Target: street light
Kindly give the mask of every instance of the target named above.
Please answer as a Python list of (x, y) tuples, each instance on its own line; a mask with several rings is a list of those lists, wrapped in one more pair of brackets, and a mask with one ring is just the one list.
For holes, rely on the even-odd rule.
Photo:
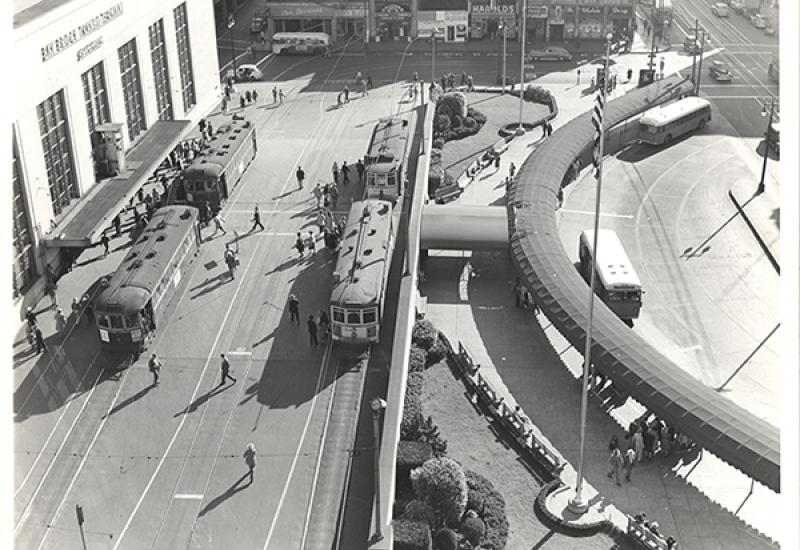
[(431, 30), (432, 52), (432, 72), (431, 83), (435, 83), (436, 81), (435, 69), (436, 51), (436, 35), (439, 31), (438, 27), (434, 26)]
[(375, 512), (375, 532), (371, 539), (374, 542), (382, 540), (380, 506), (381, 506), (380, 497), (379, 463), (380, 447), (380, 416), (387, 406), (386, 400), (376, 397), (371, 400), (370, 405), (373, 416), (374, 444), (374, 482), (375, 502), (374, 506)]
[[(236, 61), (234, 45), (233, 34), (232, 32), (229, 32), (230, 40), (230, 47), (232, 59), (233, 73), (235, 79), (236, 69)], [(227, 19), (227, 29), (230, 31), (235, 25), (235, 20), (233, 14), (229, 13)]]
[(502, 43), (503, 47), (502, 56), (502, 74), (501, 76), (502, 94), (506, 93), (505, 87), (506, 79), (506, 39), (507, 35), (505, 22), (501, 21), (498, 28), (502, 33)]
[(527, 1), (527, 0), (523, 0), (521, 39), (520, 74), (519, 107), (519, 124), (515, 135), (521, 135), (525, 133), (522, 122), (523, 111), (524, 73), (525, 60), (526, 38)]
[[(766, 137), (763, 162), (762, 166), (761, 177), (757, 189), (756, 194), (762, 194), (765, 190), (765, 180), (768, 156), (770, 147), (769, 140), (769, 134), (773, 122), (775, 103), (775, 96), (772, 96), (770, 105), (769, 116), (766, 133)], [(761, 117), (767, 116), (766, 105), (762, 105)]]

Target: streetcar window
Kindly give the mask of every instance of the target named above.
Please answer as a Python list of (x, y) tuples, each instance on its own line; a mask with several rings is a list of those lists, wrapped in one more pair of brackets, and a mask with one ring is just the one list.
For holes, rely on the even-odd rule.
[(121, 316), (117, 315), (109, 315), (108, 318), (110, 321), (110, 328), (115, 329), (122, 329), (123, 327), (123, 321)]
[(369, 186), (375, 186), (375, 175), (371, 173), (368, 173), (368, 175), (367, 182)]
[(364, 324), (371, 324), (376, 322), (376, 311), (373, 307), (373, 309), (364, 310), (363, 315), (363, 320)]
[(98, 321), (98, 325), (101, 327), (105, 328), (109, 328), (109, 320), (107, 316), (105, 315), (100, 315), (97, 317)]
[(334, 322), (343, 323), (345, 318), (344, 316), (344, 312), (345, 311), (340, 308), (332, 308), (332, 314), (333, 320)]
[(350, 324), (361, 324), (361, 318), (360, 311), (356, 310), (357, 311), (348, 311), (347, 314), (347, 323)]
[(139, 315), (136, 313), (128, 315), (125, 316), (125, 324), (127, 328), (138, 328), (140, 324), (139, 321)]

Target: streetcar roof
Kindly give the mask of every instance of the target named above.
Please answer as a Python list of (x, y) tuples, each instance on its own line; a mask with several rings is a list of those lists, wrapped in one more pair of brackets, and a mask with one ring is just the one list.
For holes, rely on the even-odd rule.
[(199, 154), (183, 172), (183, 176), (188, 179), (210, 179), (218, 177), (240, 150), (240, 143), (246, 139), (250, 139), (256, 128), (249, 121), (245, 120), (233, 120), (226, 124), (214, 129), (213, 137), (208, 142), (208, 147)]
[(694, 96), (690, 96), (680, 100), (650, 109), (643, 114), (640, 119), (641, 124), (653, 126), (659, 126), (667, 124), (688, 114), (704, 109), (710, 108), (710, 102), (704, 98)]
[(392, 207), (389, 201), (370, 199), (353, 203), (344, 232), (334, 273), (334, 285), (331, 295), (331, 303), (335, 305), (364, 305), (377, 304), (380, 300), (384, 282), (384, 274), (387, 262), (391, 259), (386, 257), (391, 237)]
[(272, 35), (272, 40), (277, 40), (290, 38), (301, 39), (320, 39), (326, 41), (326, 42), (330, 40), (330, 36), (328, 33), (320, 32), (279, 32)]
[[(598, 235), (598, 252), (595, 261), (595, 268), (605, 288), (637, 290), (641, 289), (641, 283), (615, 231), (608, 229), (600, 229)], [(581, 233), (581, 242), (585, 244), (594, 258), (595, 256), (593, 249), (594, 230), (586, 230)]]
[(400, 118), (390, 117), (379, 120), (374, 129), (366, 157), (367, 164), (378, 162), (402, 162), (405, 153), (408, 136), (408, 120)]
[(393, 162), (378, 162), (372, 164), (367, 167), (367, 172), (379, 174), (386, 174), (396, 170), (397, 168), (397, 163)]
[(153, 292), (162, 281), (162, 277), (173, 261), (175, 255), (189, 232), (194, 230), (198, 212), (194, 207), (179, 205), (161, 207), (156, 210), (148, 224), (133, 244), (123, 260), (109, 280), (106, 288), (100, 293), (95, 301), (95, 307), (98, 312), (111, 311), (128, 314), (140, 311), (150, 298)]

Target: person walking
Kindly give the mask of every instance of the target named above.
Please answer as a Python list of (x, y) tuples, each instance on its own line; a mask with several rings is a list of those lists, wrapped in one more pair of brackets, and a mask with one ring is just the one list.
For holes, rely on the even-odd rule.
[(304, 171), (303, 171), (301, 166), (298, 166), (296, 173), (296, 180), (297, 178), (299, 188), (303, 189), (303, 183), (305, 175)]
[(324, 232), (326, 228), (325, 217), (323, 210), (320, 207), (317, 212), (316, 221), (320, 233)]
[(258, 94), (256, 90), (253, 90), (251, 94), (252, 99), (253, 103), (257, 103)]
[(327, 342), (330, 331), (330, 321), (328, 316), (325, 310), (319, 310), (319, 316), (318, 325), (321, 331), (322, 335), (322, 342), (325, 343)]
[(633, 74), (633, 70), (632, 68), (628, 68), (627, 71), (627, 82), (630, 82), (632, 79)]
[(260, 218), (260, 214), (259, 209), (257, 204), (254, 208), (253, 218), (250, 220), (254, 223), (250, 231), (250, 232), (254, 232), (257, 226), (260, 230), (264, 230), (264, 227), (261, 222)]
[(368, 74), (367, 77), (366, 88), (368, 89), (372, 89), (373, 87), (373, 81), (371, 75)]
[(356, 170), (359, 178), (359, 183), (363, 182), (364, 178), (365, 168), (364, 164), (361, 159), (358, 159), (356, 166)]
[(115, 230), (115, 236), (117, 237), (121, 236), (121, 223), (120, 214), (117, 214), (114, 219), (113, 223)]
[(26, 320), (31, 327), (35, 326), (37, 323), (37, 315), (31, 306), (28, 306), (26, 310), (25, 317)]
[(273, 104), (277, 104), (278, 102), (278, 92), (277, 87), (273, 87), (272, 91), (273, 99)]
[(104, 258), (108, 256), (109, 252), (109, 239), (105, 232), (101, 235), (101, 244), (103, 245), (104, 251), (103, 256)]
[(224, 226), (224, 220), (221, 215), (220, 211), (217, 211), (212, 219), (215, 226), (215, 230), (212, 236), (216, 236), (217, 232), (220, 231), (225, 235), (227, 232)]
[(581, 77), (581, 73), (580, 69), (577, 69), (577, 80), (576, 85), (580, 86)]
[(288, 301), (288, 306), (290, 314), (290, 321), (300, 325), (299, 316), (299, 301), (294, 294), (290, 294)]
[(58, 308), (57, 289), (57, 284), (53, 280), (48, 278), (45, 284), (45, 294), (50, 298), (51, 302), (51, 308)]
[(283, 90), (281, 88), (279, 91), (279, 99), (281, 104), (283, 104), (286, 96)]
[(36, 354), (40, 353), (47, 350), (47, 347), (41, 330), (39, 326), (35, 325), (33, 329), (34, 338), (36, 346)]
[(334, 161), (332, 168), (333, 180), (334, 184), (338, 184), (339, 170), (338, 164)]
[(304, 255), (304, 251), (305, 247), (304, 241), (300, 232), (299, 233), (298, 231), (296, 240), (294, 246), (298, 252), (301, 259)]
[(309, 251), (312, 256), (315, 254), (316, 250), (315, 239), (312, 231), (309, 231), (308, 237), (305, 240), (305, 245), (306, 247)]
[(57, 307), (54, 316), (55, 318), (56, 330), (58, 334), (63, 334), (67, 326), (67, 321), (62, 309), (59, 307)]
[(314, 188), (312, 192), (316, 200), (316, 207), (319, 208), (321, 204), (323, 192), (319, 183), (317, 183)]
[(350, 91), (348, 86), (346, 85), (345, 84), (343, 91), (345, 103), (348, 103), (349, 101), (349, 95)]
[(240, 108), (243, 110), (245, 108), (246, 104), (246, 100), (244, 95), (241, 95), (240, 98)]
[(244, 460), (248, 468), (249, 472), (249, 483), (253, 483), (254, 479), (254, 473), (256, 462), (256, 451), (254, 443), (249, 443), (246, 449), (243, 454)]
[(638, 427), (632, 437), (631, 445), (635, 453), (637, 462), (641, 462), (644, 458), (645, 445), (641, 427)]
[(623, 458), (619, 448), (615, 443), (611, 449), (608, 461), (609, 461), (609, 471), (606, 476), (610, 479), (616, 479), (616, 486), (621, 486), (621, 469), (623, 465)]
[(343, 161), (342, 167), (341, 169), (343, 182), (343, 186), (348, 184), (350, 180), (349, 175), (350, 169), (347, 164), (347, 161)]
[(234, 384), (238, 380), (230, 375), (230, 365), (224, 353), (220, 354), (221, 360), (221, 380), (219, 386), (223, 386), (225, 384), (226, 380), (230, 379)]
[(148, 367), (154, 378), (152, 384), (156, 386), (159, 385), (159, 377), (161, 369), (163, 365), (157, 356), (156, 353), (152, 353), (150, 360), (148, 362)]
[(636, 461), (636, 453), (633, 448), (628, 448), (625, 453), (623, 459), (624, 465), (625, 477), (626, 481), (631, 482), (631, 475), (634, 465)]
[(310, 346), (318, 346), (317, 331), (317, 325), (314, 319), (313, 315), (309, 315), (307, 322), (308, 329), (310, 341)]
[(235, 279), (235, 270), (238, 263), (238, 259), (235, 252), (226, 244), (224, 255), (224, 260), (228, 268), (229, 274), (231, 280)]

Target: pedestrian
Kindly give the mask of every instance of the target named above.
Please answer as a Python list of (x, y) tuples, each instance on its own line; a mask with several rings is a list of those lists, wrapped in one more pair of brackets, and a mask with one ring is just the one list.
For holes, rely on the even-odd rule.
[(205, 119), (203, 118), (201, 118), (198, 124), (200, 132), (203, 133), (205, 133), (207, 123)]
[(240, 108), (243, 109), (245, 108), (246, 104), (245, 96), (241, 94), (240, 99)]
[(254, 472), (256, 463), (255, 459), (256, 455), (256, 451), (255, 447), (253, 443), (249, 443), (246, 449), (243, 454), (244, 459), (249, 471), (249, 481), (251, 484), (254, 480)]
[(273, 98), (273, 102), (274, 104), (278, 103), (278, 92), (277, 87), (273, 87), (272, 92)]
[(363, 182), (365, 170), (365, 168), (364, 164), (361, 159), (358, 159), (356, 166), (356, 168), (360, 183)]
[(299, 188), (303, 188), (303, 183), (305, 175), (304, 171), (303, 171), (301, 166), (298, 166), (296, 173), (296, 177), (298, 182)]
[(632, 68), (628, 68), (627, 71), (627, 82), (629, 82), (632, 80), (633, 70)]
[(299, 325), (299, 301), (293, 293), (289, 295), (288, 306), (290, 314), (290, 321), (295, 323)]
[(41, 330), (37, 324), (33, 328), (33, 333), (36, 346), (36, 354), (40, 353), (47, 350), (47, 347)]
[(595, 87), (595, 78), (593, 75), (591, 78), (591, 88), (594, 89)]
[(300, 232), (298, 232), (297, 235), (296, 241), (294, 245), (294, 246), (297, 250), (301, 259), (304, 255), (305, 244), (304, 246), (304, 241)]
[(209, 201), (205, 200), (201, 209), (201, 221), (203, 225), (207, 225), (211, 222), (212, 216), (212, 210)]
[(467, 86), (468, 91), (474, 91), (474, 88), (473, 79), (472, 75), (468, 75), (468, 79)]
[(252, 99), (253, 103), (255, 103), (257, 102), (258, 94), (256, 90), (253, 90), (251, 94)]
[(467, 82), (467, 77), (466, 73), (462, 71), (461, 79), (460, 82), (461, 86), (465, 86)]
[(215, 226), (215, 230), (212, 236), (216, 235), (218, 231), (221, 231), (224, 236), (227, 232), (224, 226), (224, 220), (219, 209), (215, 214), (212, 219)]
[(347, 164), (347, 161), (343, 161), (343, 163), (341, 169), (343, 181), (342, 180), (343, 185), (347, 185), (350, 181), (349, 176), (349, 172), (350, 170)]
[(281, 89), (279, 91), (279, 96), (280, 102), (282, 105), (286, 97), (284, 91)]
[(248, 89), (245, 93), (245, 99), (247, 104), (251, 103), (252, 101), (252, 95), (250, 91)]
[(623, 458), (618, 446), (614, 445), (610, 452), (609, 459), (609, 471), (606, 476), (610, 479), (616, 479), (616, 486), (621, 486), (621, 469), (623, 465)]
[(323, 343), (326, 342), (330, 331), (330, 321), (328, 316), (324, 309), (319, 310), (319, 316), (318, 325), (322, 332), (322, 339)]
[(153, 381), (153, 385), (159, 385), (159, 377), (160, 371), (163, 365), (161, 361), (157, 357), (156, 353), (152, 353), (151, 357), (148, 363), (148, 367), (154, 378)]
[(305, 241), (305, 245), (308, 249), (311, 255), (315, 254), (316, 250), (315, 240), (312, 232), (310, 230), (308, 236)]
[(368, 73), (367, 77), (366, 88), (368, 89), (372, 89), (373, 87), (373, 82), (372, 78)]
[(419, 80), (418, 72), (415, 71), (412, 76), (414, 83), (416, 84)]
[(307, 322), (308, 329), (309, 333), (310, 342), (310, 346), (318, 346), (317, 331), (317, 325), (314, 319), (313, 315), (309, 315)]
[(513, 161), (512, 163), (511, 161), (509, 169), (509, 174), (510, 178), (513, 178), (515, 174), (516, 170), (516, 167)]
[(56, 330), (58, 334), (63, 334), (65, 330), (67, 325), (67, 321), (62, 309), (59, 307), (57, 307), (54, 316), (55, 318)]
[(337, 95), (337, 107), (341, 107), (342, 105), (342, 92), (339, 92)]
[(46, 295), (50, 298), (51, 302), (51, 307), (56, 308), (58, 307), (57, 295), (56, 293), (57, 287), (56, 283), (52, 280), (48, 278), (45, 283), (45, 291)]
[(227, 243), (224, 254), (224, 260), (228, 268), (230, 277), (232, 280), (235, 279), (235, 270), (238, 263), (238, 259), (235, 252), (234, 252)]
[(117, 214), (114, 219), (113, 223), (115, 230), (115, 236), (117, 237), (121, 236), (121, 223), (120, 214)]
[(320, 208), (317, 212), (316, 222), (320, 233), (324, 232), (326, 228), (325, 217), (322, 209)]
[(338, 164), (334, 161), (332, 168), (333, 180), (335, 184), (338, 184), (339, 170)]
[(580, 85), (581, 73), (580, 69), (577, 69), (577, 80), (576, 85)]
[(221, 360), (221, 380), (219, 386), (223, 386), (228, 378), (234, 383), (238, 380), (229, 374), (230, 370), (230, 365), (224, 353), (220, 354)]
[(625, 453), (624, 458), (624, 463), (625, 477), (626, 481), (630, 482), (632, 470), (636, 461), (636, 453), (633, 448), (628, 448)]
[(256, 227), (259, 227), (259, 230), (264, 230), (264, 227), (261, 222), (260, 218), (260, 214), (259, 209), (257, 204), (254, 208), (253, 218), (250, 220), (254, 223), (250, 231), (251, 232), (255, 231)]
[(101, 235), (101, 245), (102, 243), (104, 250), (104, 254), (103, 252), (104, 257), (107, 257), (109, 253), (109, 239), (105, 232)]
[(501, 162), (499, 153), (498, 155), (495, 156), (494, 162), (495, 170), (498, 171), (499, 171)]
[(316, 200), (316, 208), (320, 208), (323, 193), (319, 183), (317, 183), (312, 191), (313, 194)]
[(663, 77), (663, 76), (665, 65), (665, 59), (666, 58), (662, 57), (660, 59), (659, 65), (661, 76), (662, 79)]
[(636, 431), (632, 437), (631, 445), (636, 455), (636, 461), (641, 462), (644, 458), (644, 451), (645, 449), (644, 440), (641, 427), (637, 427)]
[(349, 102), (349, 95), (350, 91), (348, 86), (346, 84), (343, 89), (344, 99), (346, 103)]
[(328, 195), (330, 198), (331, 203), (333, 208), (335, 208), (337, 204), (338, 200), (338, 189), (334, 186), (332, 186), (330, 190)]

